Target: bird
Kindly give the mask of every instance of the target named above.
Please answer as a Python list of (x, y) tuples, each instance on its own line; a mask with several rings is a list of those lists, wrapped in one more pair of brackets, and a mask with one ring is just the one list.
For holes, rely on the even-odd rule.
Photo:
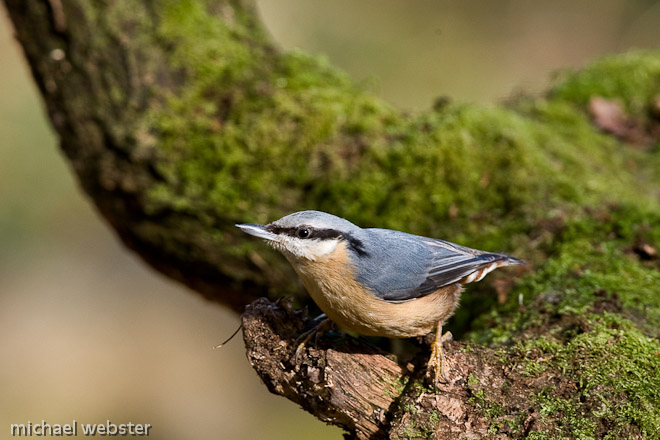
[(392, 338), (407, 338), (427, 335), (436, 330), (426, 371), (437, 382), (447, 382), (443, 342), (451, 338), (451, 333), (442, 334), (442, 327), (455, 311), (465, 284), (479, 281), (496, 268), (526, 264), (523, 260), (501, 253), (493, 253), (470, 248), (446, 241), (389, 229), (362, 228), (343, 218), (322, 211), (306, 210), (287, 215), (266, 225), (243, 223), (234, 225), (245, 233), (263, 239), (286, 257), (311, 297), (328, 319), (341, 327), (362, 335)]

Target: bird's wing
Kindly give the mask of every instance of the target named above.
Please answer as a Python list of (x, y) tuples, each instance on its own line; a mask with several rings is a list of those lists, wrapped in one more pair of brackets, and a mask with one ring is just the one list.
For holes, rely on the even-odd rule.
[(429, 273), (429, 277), (438, 288), (461, 280), (467, 277), (471, 274), (494, 264), (500, 263), (504, 264), (510, 261), (511, 257), (505, 254), (489, 253), (466, 248), (446, 242), (436, 240), (432, 242), (428, 242), (432, 248), (439, 247), (444, 247), (446, 251), (434, 252), (434, 258)]
[(420, 237), (429, 250), (426, 269), (421, 276), (411, 277), (408, 285), (401, 285), (386, 292), (380, 292), (380, 297), (388, 301), (405, 301), (425, 296), (432, 293), (442, 287), (456, 283), (464, 284), (480, 280), (488, 273), (498, 267), (509, 265), (524, 264), (523, 261), (505, 254), (489, 253), (465, 247), (441, 240)]

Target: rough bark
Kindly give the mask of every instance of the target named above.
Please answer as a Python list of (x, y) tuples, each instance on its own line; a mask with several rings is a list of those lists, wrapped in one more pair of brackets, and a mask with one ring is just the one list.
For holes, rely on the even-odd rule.
[(544, 96), (518, 98), (498, 108), (456, 104), (440, 99), (431, 111), (413, 115), (397, 111), (359, 88), (326, 63), (300, 53), (282, 53), (274, 49), (249, 2), (237, 0), (82, 1), (68, 0), (4, 0), (64, 151), (84, 190), (125, 244), (159, 271), (238, 311), (261, 295), (293, 294), (303, 304), (308, 301), (284, 259), (234, 229), (235, 222), (266, 222), (298, 209), (320, 209), (342, 215), (363, 226), (387, 227), (456, 241), (469, 246), (511, 253), (532, 262), (530, 273), (497, 273), (467, 292), (453, 321), (457, 341), (448, 346), (451, 382), (434, 390), (424, 380), (425, 349), (413, 357), (385, 352), (360, 339), (323, 335), (297, 362), (291, 359), (295, 338), (305, 325), (303, 317), (287, 305), (258, 300), (242, 317), (249, 359), (270, 390), (297, 402), (324, 421), (340, 425), (357, 438), (467, 437), (538, 438), (657, 437), (660, 423), (660, 286), (660, 191), (659, 117), (660, 53), (634, 52), (604, 59), (575, 72), (564, 73)]
[[(554, 397), (567, 399), (576, 394), (580, 388), (575, 381), (556, 368), (547, 368), (540, 374), (530, 374), (528, 360), (538, 361), (544, 355), (517, 350), (504, 351), (473, 344), (454, 341), (445, 343), (448, 382), (433, 385), (425, 367), (430, 351), (425, 347), (406, 361), (365, 341), (343, 336), (338, 332), (322, 333), (296, 357), (295, 352), (300, 342), (297, 337), (311, 325), (302, 312), (292, 308), (290, 300), (273, 303), (263, 298), (249, 305), (241, 318), (248, 359), (270, 391), (290, 399), (323, 421), (347, 429), (350, 438), (362, 439), (459, 438), (473, 439), (488, 438), (500, 439), (526, 438), (532, 433), (551, 433), (551, 438), (561, 432), (566, 414), (548, 416), (536, 396), (550, 392)], [(585, 332), (589, 325), (586, 319), (571, 315), (550, 326), (534, 326), (533, 332), (578, 328)], [(616, 435), (631, 438), (645, 438), (635, 426), (627, 426)], [(614, 312), (619, 306), (610, 298), (602, 297), (597, 306)], [(608, 426), (601, 426), (593, 433), (602, 438), (608, 432)], [(595, 402), (585, 399), (584, 406), (590, 408)], [(579, 436), (579, 431), (572, 431), (571, 435)]]
[[(424, 385), (425, 368), (422, 361), (418, 366), (409, 361), (401, 365), (387, 352), (352, 338), (322, 335), (295, 360), (296, 338), (305, 327), (306, 322), (299, 311), (292, 310), (290, 303), (275, 304), (261, 298), (248, 307), (242, 319), (248, 358), (271, 392), (287, 397), (324, 421), (341, 426), (354, 437), (361, 439), (427, 437), (431, 432), (442, 438), (482, 438), (487, 435), (489, 425), (484, 421), (483, 414), (468, 402), (473, 393), (468, 384), (470, 374), (478, 376), (486, 388), (502, 388), (504, 382), (515, 382), (516, 377), (505, 377), (505, 367), (495, 360), (491, 350), (480, 347), (474, 350), (465, 350), (465, 344), (453, 342), (447, 360), (449, 384), (438, 384), (437, 391)], [(435, 419), (431, 422), (427, 419), (431, 413)], [(405, 408), (416, 408), (412, 412)]]
[[(178, 185), (163, 174), (160, 164), (169, 160), (154, 147), (159, 142), (151, 127), (140, 127), (140, 121), (150, 108), (166, 106), (167, 97), (178, 92), (191, 73), (173, 63), (170, 51), (172, 42), (157, 36), (165, 3), (140, 6), (127, 2), (25, 1), (6, 1), (15, 29), (45, 102), (51, 120), (60, 137), (61, 146), (85, 191), (125, 244), (158, 270), (212, 299), (218, 300), (238, 310), (263, 292), (247, 279), (239, 287), (230, 274), (241, 272), (226, 265), (225, 258), (209, 237), (209, 228), (228, 229), (240, 218), (210, 217), (203, 212), (184, 212), (151, 203), (148, 195), (158, 184)], [(252, 11), (240, 1), (230, 2), (209, 2), (209, 12), (222, 17), (243, 16), (245, 27), (256, 26)], [(250, 44), (260, 44), (257, 29)]]

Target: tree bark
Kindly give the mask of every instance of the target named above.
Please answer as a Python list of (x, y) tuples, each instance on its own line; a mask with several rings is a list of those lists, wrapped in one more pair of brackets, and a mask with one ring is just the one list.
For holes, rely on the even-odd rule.
[(453, 322), (458, 341), (449, 344), (450, 383), (433, 388), (424, 376), (427, 349), (408, 343), (394, 354), (367, 341), (330, 333), (320, 335), (297, 360), (292, 357), (296, 338), (307, 322), (289, 303), (258, 299), (242, 315), (249, 360), (272, 392), (286, 396), (328, 423), (338, 424), (356, 438), (513, 438), (600, 437), (657, 438), (660, 421), (660, 286), (660, 210), (658, 137), (660, 133), (660, 53), (633, 52), (607, 58), (575, 72), (564, 72), (544, 95), (520, 97), (500, 107), (485, 108), (439, 100), (431, 111), (413, 115), (400, 112), (355, 86), (347, 76), (311, 56), (275, 50), (249, 1), (171, 0), (152, 1), (4, 0), (64, 151), (85, 192), (125, 244), (156, 269), (238, 312), (262, 295), (274, 299), (285, 293), (310, 305), (285, 259), (234, 229), (234, 222), (267, 222), (298, 209), (320, 209), (344, 216), (362, 226), (387, 227), (451, 240), (473, 247), (511, 253), (532, 263), (528, 274), (501, 271), (468, 291)]
[[(251, 304), (243, 315), (242, 321), (248, 358), (271, 392), (287, 397), (324, 421), (341, 426), (349, 431), (352, 438), (363, 439), (427, 437), (432, 434), (439, 438), (483, 438), (488, 436), (489, 425), (481, 409), (469, 402), (478, 389), (500, 390), (505, 387), (515, 387), (516, 393), (508, 393), (505, 400), (524, 404), (531, 380), (515, 372), (507, 371), (506, 364), (498, 360), (491, 349), (452, 342), (447, 361), (449, 384), (439, 383), (437, 389), (425, 380), (424, 354), (414, 362), (398, 363), (389, 353), (352, 338), (347, 339), (339, 336), (322, 336), (296, 360), (296, 338), (306, 326), (301, 312), (293, 310), (287, 301), (279, 306), (263, 298)], [(530, 428), (535, 418), (532, 411), (525, 423)], [(508, 438), (506, 432), (496, 437)], [(537, 390), (542, 384), (534, 384)]]

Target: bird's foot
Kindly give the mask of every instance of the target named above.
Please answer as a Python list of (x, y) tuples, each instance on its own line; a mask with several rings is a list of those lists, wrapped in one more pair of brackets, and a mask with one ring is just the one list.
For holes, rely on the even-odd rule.
[(312, 337), (316, 336), (323, 331), (327, 330), (331, 327), (332, 323), (326, 316), (324, 313), (314, 318), (314, 323), (311, 329), (304, 332), (296, 339), (295, 343), (297, 346), (294, 356), (294, 360), (296, 364), (298, 364), (301, 356), (306, 344), (310, 341)]
[(453, 339), (451, 332), (447, 332), (443, 335), (441, 330), (441, 326), (438, 326), (437, 332), (434, 340), (432, 344), (432, 349), (427, 368), (427, 374), (431, 375), (431, 370), (433, 370), (434, 385), (440, 382), (444, 383), (448, 383), (446, 371), (446, 365), (443, 347), (444, 343)]

